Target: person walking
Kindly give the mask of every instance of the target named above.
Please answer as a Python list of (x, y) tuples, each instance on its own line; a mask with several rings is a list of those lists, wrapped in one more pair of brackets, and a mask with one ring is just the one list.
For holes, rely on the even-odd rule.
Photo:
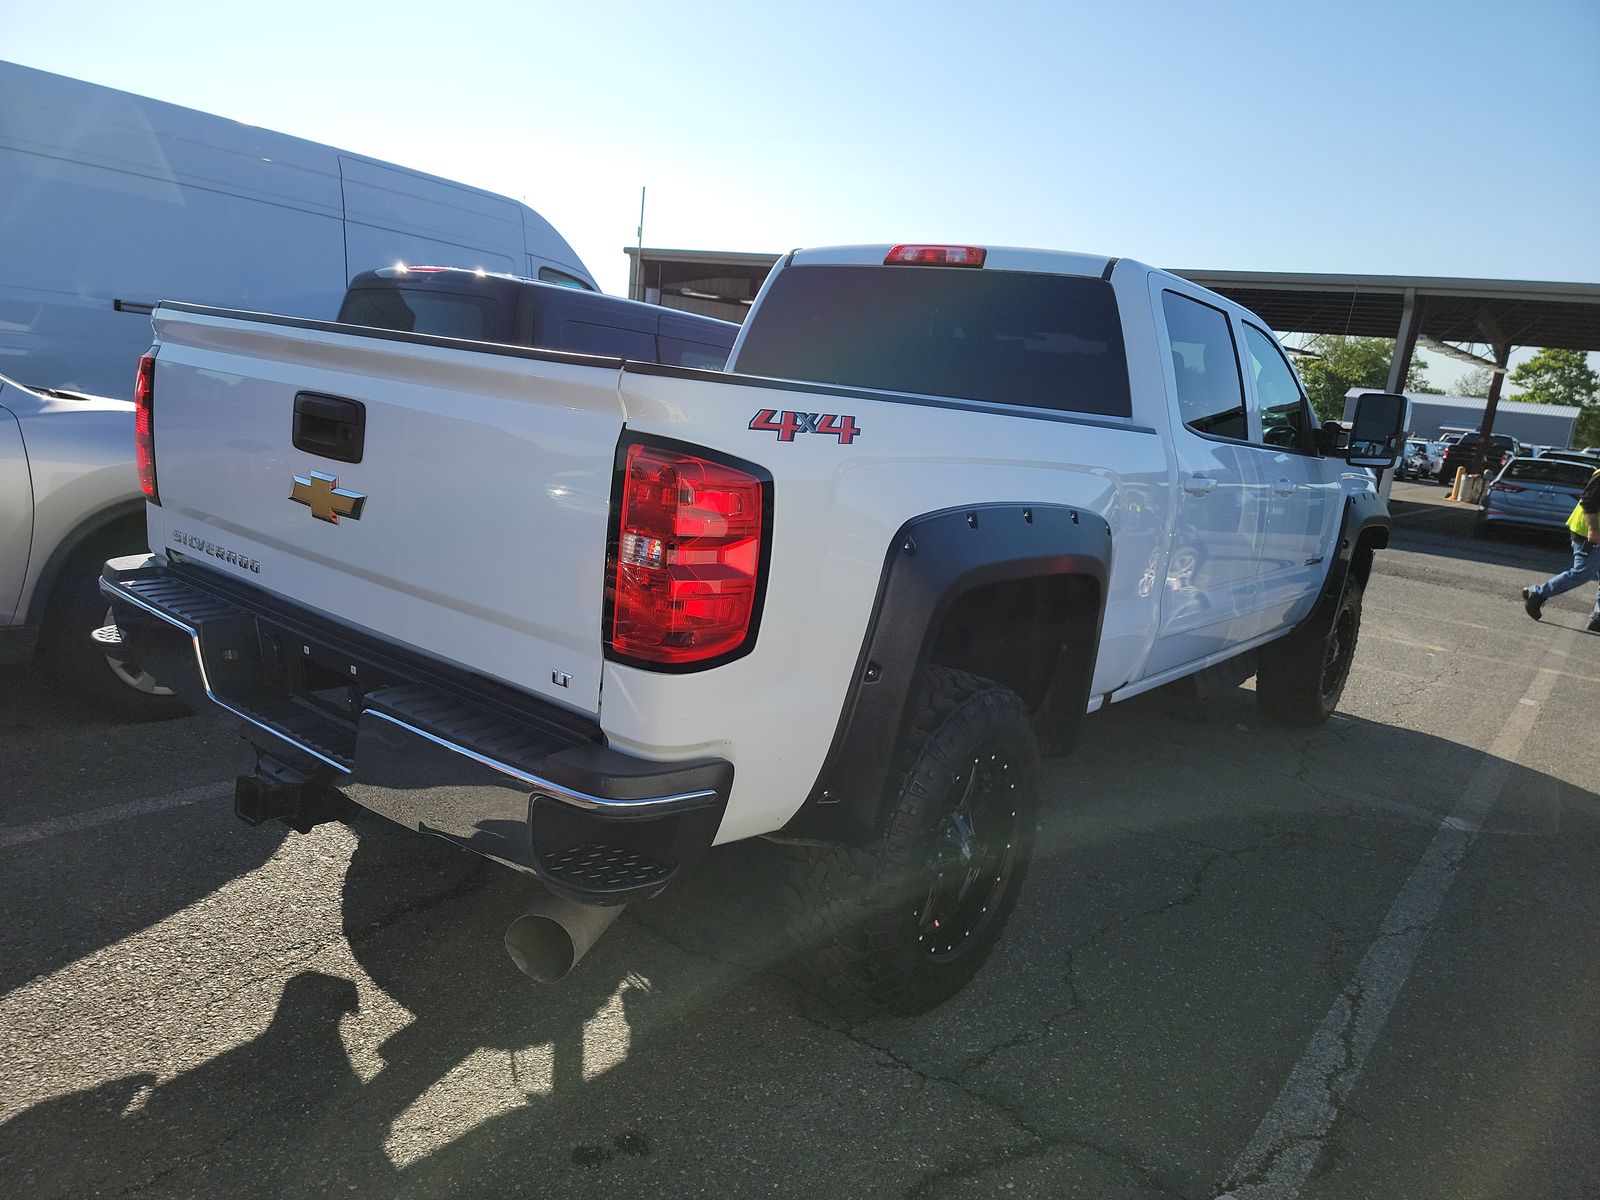
[[(1543, 606), (1550, 598), (1582, 586), (1586, 582), (1600, 582), (1600, 469), (1591, 477), (1566, 524), (1571, 534), (1573, 561), (1570, 569), (1542, 583), (1523, 588), (1521, 592), (1526, 613), (1535, 620), (1541, 620)], [(1600, 633), (1600, 587), (1586, 628), (1589, 632)]]

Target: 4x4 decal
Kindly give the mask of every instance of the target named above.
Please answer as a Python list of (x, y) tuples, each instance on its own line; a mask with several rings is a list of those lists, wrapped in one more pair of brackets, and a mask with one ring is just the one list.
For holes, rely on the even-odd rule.
[(852, 415), (825, 414), (761, 409), (751, 420), (748, 427), (752, 430), (775, 432), (780, 442), (792, 442), (798, 433), (811, 433), (835, 436), (841, 445), (849, 445), (861, 434)]

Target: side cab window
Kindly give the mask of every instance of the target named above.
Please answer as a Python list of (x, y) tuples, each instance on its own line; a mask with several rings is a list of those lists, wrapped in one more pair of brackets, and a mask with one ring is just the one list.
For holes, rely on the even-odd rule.
[(1250, 440), (1250, 420), (1237, 351), (1229, 319), (1223, 310), (1170, 290), (1163, 290), (1161, 299), (1168, 335), (1180, 418), (1188, 428), (1204, 436), (1242, 442)]
[(1272, 447), (1307, 454), (1315, 454), (1315, 440), (1309, 406), (1295, 374), (1272, 336), (1247, 322), (1242, 325), (1246, 355), (1246, 365), (1253, 382), (1262, 424), (1262, 441)]

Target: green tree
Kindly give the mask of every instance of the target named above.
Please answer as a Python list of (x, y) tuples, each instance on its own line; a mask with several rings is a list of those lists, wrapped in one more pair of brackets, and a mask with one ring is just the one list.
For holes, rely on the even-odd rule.
[(1453, 387), (1454, 394), (1465, 397), (1487, 398), (1493, 374), (1488, 368), (1478, 368), (1469, 371), (1460, 376)]
[(1586, 355), (1578, 351), (1542, 348), (1537, 354), (1514, 369), (1507, 378), (1510, 383), (1520, 389), (1514, 398), (1519, 401), (1580, 406), (1580, 411), (1573, 435), (1574, 443), (1579, 446), (1600, 445), (1600, 376), (1588, 364)]
[[(1302, 347), (1320, 357), (1300, 358), (1297, 366), (1319, 420), (1343, 420), (1346, 393), (1353, 387), (1382, 388), (1386, 385), (1394, 344), (1391, 339), (1317, 334)], [(1436, 391), (1425, 382), (1426, 363), (1414, 358), (1405, 382), (1405, 391)]]
[(1534, 356), (1514, 369), (1507, 378), (1517, 390), (1516, 400), (1539, 403), (1582, 406), (1600, 403), (1600, 376), (1588, 365), (1586, 355), (1578, 350), (1542, 349)]
[(1573, 444), (1578, 447), (1600, 446), (1600, 405), (1590, 404), (1582, 407), (1574, 429)]

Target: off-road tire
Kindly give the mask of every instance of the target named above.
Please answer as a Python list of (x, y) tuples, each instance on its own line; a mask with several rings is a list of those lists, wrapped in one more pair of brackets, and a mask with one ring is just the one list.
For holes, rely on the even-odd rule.
[[(57, 580), (45, 626), (41, 659), (44, 669), (56, 675), (75, 695), (103, 715), (132, 720), (162, 720), (189, 714), (190, 710), (180, 698), (163, 688), (159, 691), (142, 690), (119, 676), (109, 660), (105, 648), (91, 639), (92, 631), (107, 625), (109, 604), (97, 586), (104, 561), (128, 550), (99, 537), (68, 561)], [(126, 674), (139, 674), (139, 667), (123, 659)]]
[[(796, 847), (792, 856), (787, 900), (805, 982), (848, 1015), (922, 1013), (949, 999), (971, 979), (993, 948), (1015, 902), (1031, 854), (1039, 801), (1039, 752), (1028, 707), (1012, 690), (965, 672), (935, 666), (925, 675), (885, 802), (886, 808), (873, 842), (864, 848)], [(939, 904), (954, 905), (952, 919), (938, 929)], [(984, 825), (980, 827), (971, 807), (980, 800)], [(959, 838), (977, 831), (962, 851)], [(965, 890), (958, 880), (976, 878)]]
[(1354, 578), (1347, 578), (1337, 607), (1325, 635), (1311, 637), (1298, 632), (1261, 648), (1255, 695), (1263, 713), (1269, 720), (1282, 725), (1307, 727), (1321, 723), (1334, 713), (1347, 681), (1359, 633), (1363, 590)]

